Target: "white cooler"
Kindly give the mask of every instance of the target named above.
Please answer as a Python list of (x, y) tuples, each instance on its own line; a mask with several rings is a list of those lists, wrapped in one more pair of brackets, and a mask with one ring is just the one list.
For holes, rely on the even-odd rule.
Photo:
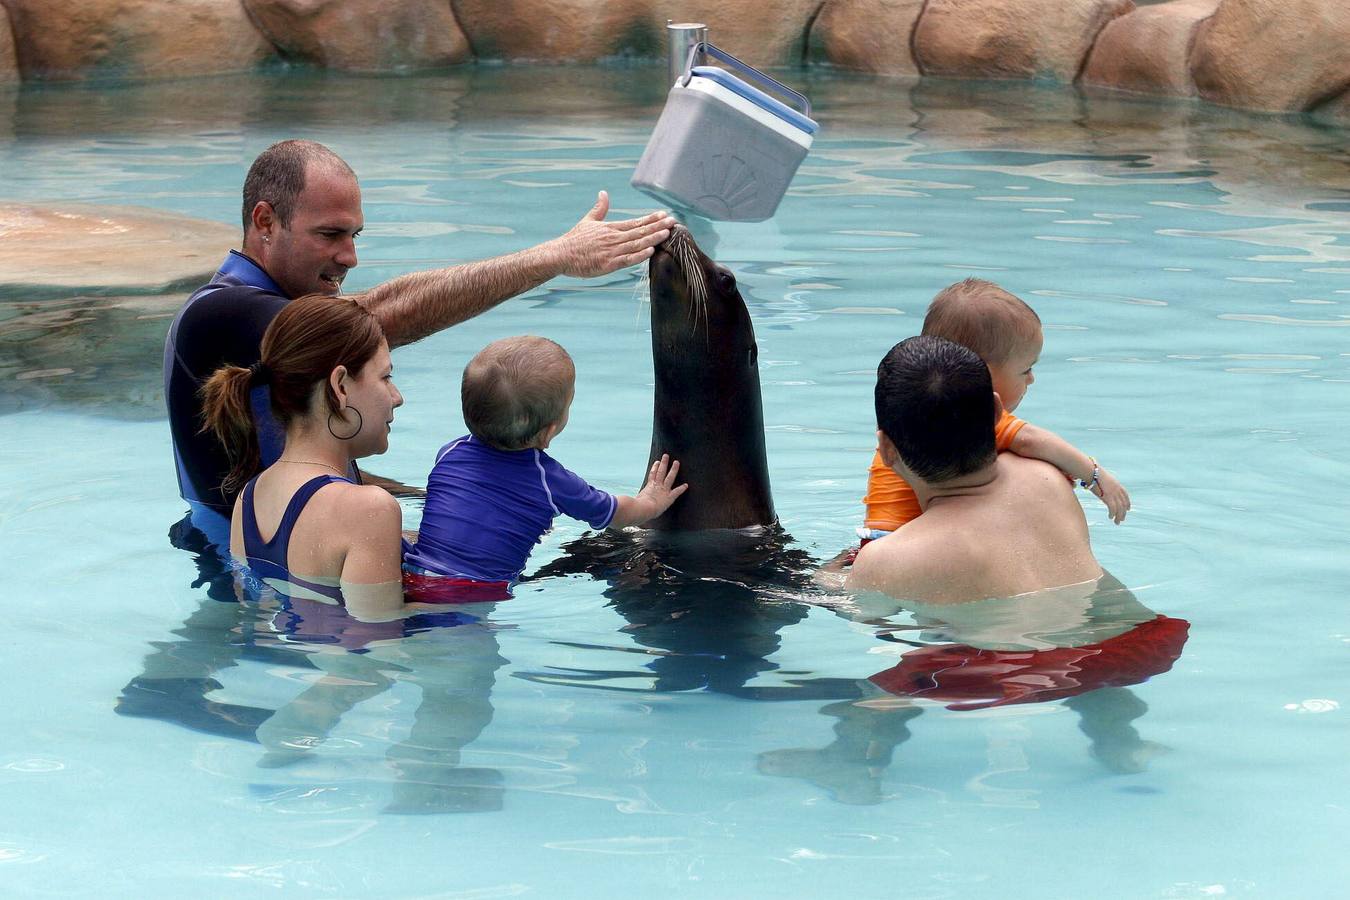
[[(809, 150), (819, 125), (811, 118), (808, 98), (707, 43), (692, 47), (685, 73), (671, 89), (664, 109), (630, 182), (634, 187), (675, 208), (713, 220), (761, 221), (772, 216), (799, 166)], [(691, 65), (699, 50), (732, 66), (737, 72), (792, 101), (796, 109), (723, 68)]]

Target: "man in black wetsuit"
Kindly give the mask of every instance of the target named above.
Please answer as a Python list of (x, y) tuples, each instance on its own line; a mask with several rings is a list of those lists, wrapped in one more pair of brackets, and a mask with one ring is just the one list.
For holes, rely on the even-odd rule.
[[(243, 251), (232, 251), (211, 281), (193, 294), (174, 319), (166, 340), (164, 363), (165, 390), (180, 491), (192, 508), (190, 519), (213, 543), (228, 547), (228, 521), (235, 498), (220, 487), (229, 466), (223, 450), (212, 435), (201, 433), (200, 385), (221, 364), (249, 366), (259, 361), (261, 337), (276, 314), (291, 300), (310, 293), (338, 294), (347, 272), (358, 264), (354, 241), (364, 225), (359, 186), (353, 170), (331, 150), (313, 141), (289, 140), (268, 147), (252, 164), (243, 187)], [(624, 221), (605, 222), (609, 199), (602, 193), (596, 205), (567, 233), (532, 248), (484, 261), (404, 275), (368, 290), (360, 298), (378, 317), (392, 348), (406, 344), (467, 319), (557, 276), (595, 277), (647, 259), (675, 221), (662, 212)], [(279, 457), (283, 435), (271, 415), (265, 386), (251, 398), (265, 466)]]

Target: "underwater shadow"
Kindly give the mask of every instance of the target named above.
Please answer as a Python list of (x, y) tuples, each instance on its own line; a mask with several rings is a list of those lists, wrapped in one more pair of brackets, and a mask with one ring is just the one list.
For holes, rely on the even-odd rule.
[[(646, 691), (665, 692), (704, 690), (750, 699), (761, 698), (762, 688), (748, 686), (752, 680), (779, 667), (768, 659), (781, 647), (780, 630), (803, 620), (811, 608), (799, 598), (814, 590), (810, 579), (817, 563), (808, 553), (791, 545), (791, 539), (778, 524), (748, 529), (692, 532), (612, 531), (589, 535), (564, 545), (564, 555), (528, 576), (527, 581), (570, 576), (588, 576), (608, 583), (603, 592), (610, 607), (627, 621), (621, 630), (645, 650), (622, 646), (594, 647), (600, 650), (638, 652), (647, 661), (631, 671), (555, 668), (516, 676), (539, 682), (631, 691), (636, 689), (606, 684), (612, 681), (648, 680)], [(808, 699), (812, 686), (790, 691), (793, 699)]]

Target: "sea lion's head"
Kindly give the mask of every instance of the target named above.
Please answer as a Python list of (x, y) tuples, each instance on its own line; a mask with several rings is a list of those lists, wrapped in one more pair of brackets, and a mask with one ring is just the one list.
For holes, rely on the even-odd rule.
[(686, 226), (676, 224), (667, 240), (657, 247), (649, 262), (650, 290), (654, 352), (668, 364), (695, 364), (705, 368), (744, 367), (757, 370), (757, 349), (750, 317), (738, 289), (735, 275), (702, 253)]

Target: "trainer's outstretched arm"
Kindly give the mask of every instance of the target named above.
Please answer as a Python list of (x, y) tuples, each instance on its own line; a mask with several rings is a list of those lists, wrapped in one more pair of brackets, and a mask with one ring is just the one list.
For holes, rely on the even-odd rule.
[(606, 222), (610, 202), (606, 191), (600, 191), (596, 204), (565, 234), (526, 250), (482, 261), (404, 275), (377, 286), (358, 297), (379, 318), (391, 346), (404, 345), (468, 319), (560, 275), (585, 278), (599, 276), (646, 260), (655, 252), (653, 248), (668, 237), (675, 220), (662, 211), (634, 219)]

